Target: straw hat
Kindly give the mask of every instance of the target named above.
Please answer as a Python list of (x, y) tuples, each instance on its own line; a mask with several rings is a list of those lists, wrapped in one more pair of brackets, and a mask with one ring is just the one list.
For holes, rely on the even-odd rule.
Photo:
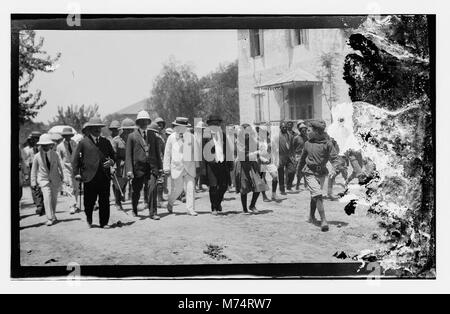
[(191, 126), (188, 121), (188, 118), (182, 117), (177, 117), (174, 122), (172, 122), (173, 125), (178, 126), (184, 126), (189, 127)]

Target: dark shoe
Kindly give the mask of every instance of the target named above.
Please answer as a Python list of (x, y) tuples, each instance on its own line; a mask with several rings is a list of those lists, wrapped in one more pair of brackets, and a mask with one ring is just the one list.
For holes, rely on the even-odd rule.
[(173, 205), (172, 205), (168, 203), (167, 205), (167, 209), (170, 214), (174, 213), (173, 212)]
[(280, 194), (283, 195), (287, 195), (287, 194), (285, 191), (281, 191)]
[(156, 220), (160, 220), (160, 217), (157, 215), (153, 215), (149, 217), (151, 218), (149, 219)]
[(322, 232), (326, 232), (329, 231), (329, 226), (326, 224), (325, 224), (321, 226), (321, 230)]

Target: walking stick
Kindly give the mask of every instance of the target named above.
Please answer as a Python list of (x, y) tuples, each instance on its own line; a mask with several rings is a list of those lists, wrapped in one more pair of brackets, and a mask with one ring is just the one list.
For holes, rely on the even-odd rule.
[(114, 179), (119, 191), (121, 195), (122, 200), (124, 198), (124, 194), (122, 190), (118, 180), (115, 171), (113, 174), (113, 179)]

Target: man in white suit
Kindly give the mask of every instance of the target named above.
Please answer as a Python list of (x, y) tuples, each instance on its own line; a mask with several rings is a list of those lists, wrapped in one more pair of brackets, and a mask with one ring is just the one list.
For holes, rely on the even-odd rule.
[(187, 118), (181, 117), (177, 117), (175, 121), (172, 123), (175, 130), (167, 139), (164, 155), (163, 168), (166, 175), (171, 177), (171, 190), (168, 199), (167, 209), (171, 214), (173, 211), (173, 205), (176, 200), (184, 190), (186, 197), (186, 206), (188, 214), (196, 217), (194, 202), (196, 167), (198, 163), (195, 161), (194, 154), (194, 136), (189, 132), (188, 128), (190, 125)]
[(55, 213), (56, 213), (56, 207), (58, 194), (63, 178), (63, 170), (60, 158), (58, 156), (55, 150), (51, 148), (55, 145), (48, 134), (44, 134), (40, 136), (37, 145), (40, 145), (39, 152), (34, 156), (31, 171), (31, 175), (30, 179), (31, 183), (31, 187), (39, 186), (42, 192), (47, 216), (47, 226), (51, 226), (57, 221)]
[(77, 199), (79, 187), (79, 183), (75, 180), (74, 175), (72, 169), (72, 161), (77, 144), (71, 139), (74, 135), (72, 128), (67, 127), (63, 129), (61, 134), (64, 139), (57, 147), (56, 150), (60, 157), (63, 164), (64, 176), (64, 182), (70, 189), (75, 201), (70, 210), (70, 214), (74, 214), (80, 210), (77, 206)]

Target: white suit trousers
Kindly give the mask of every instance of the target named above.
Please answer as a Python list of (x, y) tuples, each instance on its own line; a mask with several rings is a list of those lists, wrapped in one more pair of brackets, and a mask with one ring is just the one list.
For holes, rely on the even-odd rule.
[(45, 212), (48, 220), (51, 220), (56, 219), (56, 214), (55, 216), (56, 210), (57, 200), (59, 192), (59, 186), (46, 185), (40, 188), (42, 192), (45, 209)]
[(195, 178), (190, 175), (184, 170), (180, 176), (175, 179), (171, 177), (170, 193), (168, 197), (168, 204), (173, 205), (176, 200), (181, 194), (184, 189), (186, 197), (186, 208), (189, 213), (195, 211), (194, 199), (195, 185)]

